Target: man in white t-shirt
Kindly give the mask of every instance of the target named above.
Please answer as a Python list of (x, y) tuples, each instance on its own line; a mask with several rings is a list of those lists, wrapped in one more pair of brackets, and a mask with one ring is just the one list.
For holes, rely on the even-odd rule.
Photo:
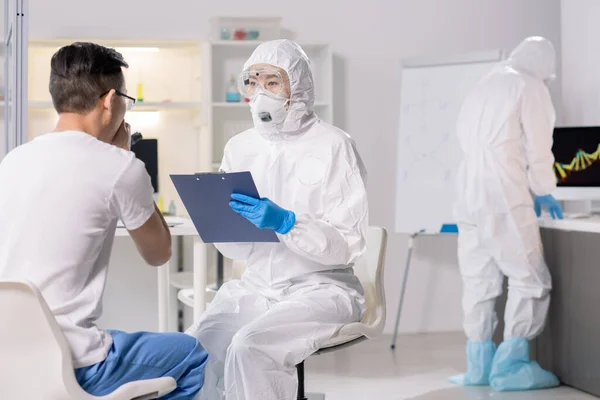
[(55, 130), (19, 147), (8, 154), (0, 165), (0, 280), (29, 280), (39, 288), (70, 345), (77, 380), (86, 391), (97, 396), (108, 394), (124, 383), (135, 380), (169, 376), (177, 380), (178, 388), (165, 399), (191, 399), (202, 387), (207, 354), (195, 338), (181, 333), (129, 333), (101, 330), (94, 324), (102, 312), (102, 299), (117, 220), (121, 220), (129, 232), (139, 252), (148, 264), (159, 267), (171, 257), (171, 237), (168, 227), (153, 201), (151, 182), (143, 164), (130, 150), (130, 128), (124, 121), (125, 112), (136, 101), (127, 95), (122, 68), (128, 67), (121, 54), (114, 50), (90, 43), (77, 43), (61, 48), (52, 58), (49, 90), (59, 119)]

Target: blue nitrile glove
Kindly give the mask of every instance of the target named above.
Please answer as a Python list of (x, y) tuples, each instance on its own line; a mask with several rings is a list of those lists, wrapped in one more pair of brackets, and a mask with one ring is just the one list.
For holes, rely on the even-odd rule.
[(288, 210), (282, 208), (267, 198), (257, 199), (241, 194), (234, 193), (231, 196), (230, 206), (233, 210), (247, 219), (260, 229), (271, 229), (280, 234), (286, 234), (292, 229), (296, 221), (296, 217), (294, 213)]
[(542, 207), (547, 209), (553, 219), (563, 219), (562, 207), (558, 201), (551, 195), (546, 195), (542, 196), (535, 196), (534, 206), (537, 217), (541, 217)]

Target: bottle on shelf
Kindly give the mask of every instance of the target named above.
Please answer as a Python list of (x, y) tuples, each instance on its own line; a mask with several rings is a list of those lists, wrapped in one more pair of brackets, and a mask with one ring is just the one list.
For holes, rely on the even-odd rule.
[(176, 206), (174, 200), (171, 200), (171, 201), (169, 205), (169, 209), (168, 211), (169, 215), (174, 216), (176, 215)]
[(137, 68), (137, 73), (136, 98), (136, 102), (140, 103), (144, 101), (144, 95), (143, 78), (143, 74), (141, 68)]
[(158, 197), (157, 206), (158, 210), (162, 213), (164, 214), (164, 202), (163, 197), (159, 195)]
[(143, 83), (138, 83), (137, 86), (137, 95), (136, 102), (142, 102), (144, 101), (143, 88)]
[(223, 40), (230, 40), (230, 38), (231, 38), (229, 29), (225, 27), (222, 27), (220, 31), (220, 39)]
[(230, 79), (228, 86), (227, 84), (226, 98), (226, 102), (240, 102), (241, 98), (241, 96), (238, 90), (237, 85), (236, 77), (232, 75)]

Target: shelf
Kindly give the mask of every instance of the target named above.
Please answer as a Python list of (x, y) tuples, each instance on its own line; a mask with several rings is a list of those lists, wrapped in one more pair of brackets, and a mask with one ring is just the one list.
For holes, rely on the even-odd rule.
[(259, 45), (265, 41), (255, 40), (218, 40), (220, 41), (215, 41), (211, 42), (213, 46), (239, 47), (255, 47)]
[[(179, 49), (199, 49), (200, 45), (200, 41), (187, 41), (151, 40), (110, 40), (94, 38), (86, 38), (85, 41), (89, 41), (113, 48), (140, 48)], [(36, 40), (30, 40), (28, 43), (29, 48), (49, 48), (55, 51), (56, 50), (61, 47), (82, 39), (83, 38), (64, 38), (62, 39)]]
[(130, 111), (143, 110), (150, 110), (173, 109), (196, 109), (201, 107), (201, 102), (140, 102), (135, 104), (134, 108)]
[(249, 103), (245, 102), (215, 102), (214, 104), (213, 102), (213, 107), (220, 108), (247, 108), (249, 107)]
[[(170, 274), (170, 285), (178, 289), (193, 289), (193, 272), (191, 271), (189, 272), (178, 272)], [(216, 293), (216, 285), (209, 285), (207, 288), (207, 292), (211, 291)]]
[(193, 287), (193, 272), (179, 272), (177, 273), (172, 273), (170, 276), (170, 285), (178, 289), (188, 289)]
[[(188, 306), (193, 308), (194, 304), (194, 296), (193, 289), (183, 289), (179, 291), (177, 296), (179, 301)], [(206, 301), (207, 305), (213, 300), (216, 294), (216, 291), (207, 288), (206, 293)]]
[[(265, 42), (266, 41), (260, 40), (218, 40), (210, 42), (213, 46), (232, 47), (255, 47)], [(306, 43), (298, 42), (299, 45), (304, 48), (317, 48), (326, 47), (328, 44), (320, 43)]]
[[(201, 107), (201, 102), (140, 102), (135, 104), (134, 108), (131, 110), (132, 112), (139, 111), (156, 111), (172, 109), (197, 109)], [(30, 108), (41, 109), (54, 109), (52, 102), (38, 101), (33, 101), (28, 104)]]
[[(249, 107), (249, 103), (243, 102), (215, 102), (211, 105), (216, 108), (247, 108)], [(331, 104), (324, 102), (315, 102), (315, 107), (323, 107), (328, 106)]]

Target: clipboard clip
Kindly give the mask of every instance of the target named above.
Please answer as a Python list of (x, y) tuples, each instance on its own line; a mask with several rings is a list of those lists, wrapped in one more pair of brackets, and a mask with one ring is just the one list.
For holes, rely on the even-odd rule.
[(198, 172), (194, 174), (196, 175), (201, 175), (218, 174), (225, 174), (228, 172), (220, 170), (216, 172)]

